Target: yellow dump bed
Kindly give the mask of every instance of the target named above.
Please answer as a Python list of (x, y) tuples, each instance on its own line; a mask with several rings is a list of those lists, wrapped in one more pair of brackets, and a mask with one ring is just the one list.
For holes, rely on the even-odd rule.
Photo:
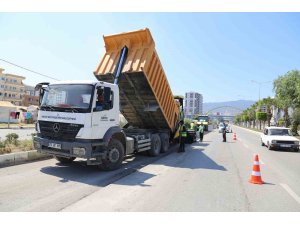
[(169, 129), (174, 133), (176, 124), (178, 123), (180, 110), (178, 104), (174, 98), (162, 66), (156, 51), (154, 41), (148, 28), (146, 29), (130, 32), (107, 36), (104, 36), (104, 39), (106, 52), (94, 73), (98, 80), (109, 82), (113, 82), (114, 79), (113, 74), (118, 62), (121, 50), (124, 46), (128, 46), (128, 55), (119, 80), (121, 111), (129, 123), (135, 127), (151, 129)]

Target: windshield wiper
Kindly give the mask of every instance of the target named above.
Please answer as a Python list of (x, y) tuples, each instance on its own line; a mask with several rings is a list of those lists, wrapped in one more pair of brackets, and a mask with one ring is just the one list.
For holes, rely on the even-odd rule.
[(69, 108), (71, 109), (73, 113), (78, 113), (79, 112), (76, 108), (72, 107)]
[(56, 110), (55, 109), (52, 105), (50, 105), (44, 104), (46, 105), (42, 105), (41, 108), (44, 107), (42, 108), (47, 108), (51, 110), (52, 111)]

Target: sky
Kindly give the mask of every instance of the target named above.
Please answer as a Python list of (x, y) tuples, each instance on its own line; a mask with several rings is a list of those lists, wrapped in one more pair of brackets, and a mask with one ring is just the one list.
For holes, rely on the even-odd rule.
[[(149, 27), (155, 42), (157, 51), (174, 95), (182, 95), (186, 92), (193, 91), (203, 94), (203, 102), (218, 102), (240, 100), (240, 99), (258, 101), (260, 88), (260, 98), (275, 95), (273, 91), (273, 81), (290, 70), (300, 69), (300, 13), (136, 13), (131, 13), (0, 13), (0, 58), (60, 80), (96, 80), (93, 74), (105, 51), (102, 36)], [(46, 81), (53, 82), (54, 80), (29, 72), (0, 61), (0, 68), (4, 68), (5, 72), (25, 76), (24, 83), (33, 86), (37, 83)]]

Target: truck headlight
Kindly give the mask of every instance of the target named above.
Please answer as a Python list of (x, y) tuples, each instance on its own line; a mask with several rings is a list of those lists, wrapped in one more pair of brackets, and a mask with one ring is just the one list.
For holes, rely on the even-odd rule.
[(85, 148), (79, 147), (73, 147), (73, 154), (77, 155), (81, 157), (81, 156), (85, 156), (86, 151)]
[(299, 141), (295, 141), (294, 143), (295, 145), (299, 145)]
[(272, 142), (270, 143), (275, 144), (276, 142), (276, 140), (272, 140)]
[(38, 132), (36, 133), (40, 133), (40, 129), (39, 124), (37, 121), (35, 124), (35, 130)]

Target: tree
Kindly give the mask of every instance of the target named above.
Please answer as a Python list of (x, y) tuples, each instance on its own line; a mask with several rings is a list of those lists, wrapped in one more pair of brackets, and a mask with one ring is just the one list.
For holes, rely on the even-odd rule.
[(263, 112), (256, 112), (256, 119), (259, 120), (260, 124), (260, 125), (259, 129), (261, 130), (261, 121), (264, 121), (264, 123), (267, 119), (267, 113)]
[(268, 126), (270, 126), (270, 122), (273, 114), (272, 106), (275, 106), (276, 104), (276, 100), (270, 97), (269, 97), (262, 99), (259, 103), (261, 108), (261, 106), (264, 106), (266, 107), (267, 114), (267, 118)]
[(300, 124), (300, 108), (296, 108), (293, 113), (292, 116), (292, 127), (291, 132), (292, 130), (293, 135), (298, 135), (298, 127)]
[(300, 96), (299, 98), (300, 90), (300, 72), (297, 70), (293, 70), (288, 72), (284, 75), (278, 77), (273, 83), (273, 90), (274, 90), (276, 94), (276, 98), (278, 99), (278, 106), (284, 110), (284, 114), (285, 126), (289, 126), (289, 121), (288, 108), (290, 107), (295, 108), (300, 106)]

